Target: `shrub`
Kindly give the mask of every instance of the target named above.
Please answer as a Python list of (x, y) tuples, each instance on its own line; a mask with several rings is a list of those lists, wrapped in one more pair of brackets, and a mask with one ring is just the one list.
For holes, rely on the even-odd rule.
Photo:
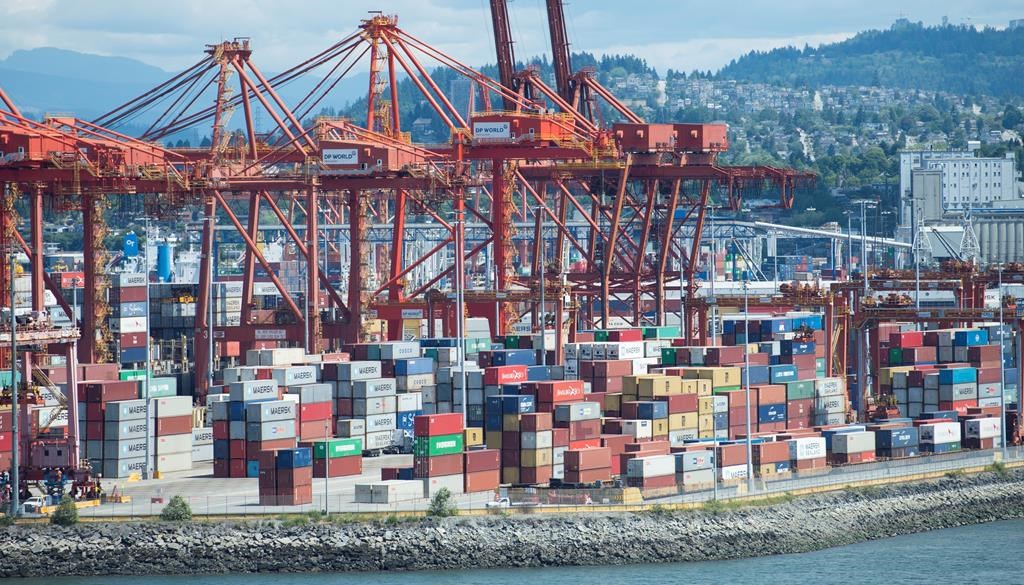
[(68, 496), (64, 496), (61, 501), (57, 509), (53, 514), (50, 519), (51, 524), (62, 526), (71, 526), (77, 524), (79, 521), (78, 511), (73, 500)]
[(727, 506), (723, 501), (715, 499), (706, 501), (703, 505), (703, 510), (707, 513), (714, 515), (723, 514), (726, 510)]
[(458, 510), (451, 493), (447, 488), (441, 488), (431, 499), (430, 506), (428, 510), (428, 515), (436, 517), (448, 517), (458, 515)]
[(15, 519), (12, 515), (6, 514), (0, 515), (0, 527), (7, 527), (15, 525)]
[(192, 520), (192, 511), (187, 501), (179, 495), (175, 495), (164, 508), (160, 516), (162, 521), (175, 522), (187, 522)]
[(1004, 463), (1000, 461), (997, 461), (988, 466), (987, 470), (994, 473), (999, 477), (1003, 479), (1008, 479), (1011, 475), (1009, 470), (1006, 467)]

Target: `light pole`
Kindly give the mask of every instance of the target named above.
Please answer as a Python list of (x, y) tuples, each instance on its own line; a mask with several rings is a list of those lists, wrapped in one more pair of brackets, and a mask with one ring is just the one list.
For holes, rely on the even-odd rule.
[(462, 404), (463, 424), (467, 422), (467, 379), (465, 366), (466, 346), (464, 319), (465, 310), (464, 305), (464, 224), (464, 211), (456, 210), (455, 231), (455, 275), (454, 282), (456, 291), (456, 332), (459, 349), (459, 356)]
[(1003, 358), (1003, 349), (1005, 334), (1004, 307), (1002, 285), (1002, 276), (1005, 265), (1001, 264), (997, 266), (998, 280), (998, 292), (997, 301), (999, 305), (999, 334), (1001, 386), (1000, 387), (1000, 411), (1001, 449), (1004, 461), (1007, 454), (1006, 423), (1005, 396), (1006, 373), (1005, 368), (1005, 362)]
[(325, 486), (324, 505), (324, 513), (329, 515), (329, 501), (328, 494), (329, 490), (330, 464), (331, 459), (330, 457), (331, 451), (329, 425), (329, 420), (324, 420), (324, 427), (325, 435), (324, 442), (325, 452), (324, 457), (325, 467), (324, 488)]
[[(710, 285), (710, 299), (715, 300), (715, 283), (717, 276), (717, 237), (715, 231), (715, 212), (718, 206), (710, 205), (709, 208), (711, 212), (710, 222), (711, 234), (711, 256), (709, 277)], [(711, 342), (714, 346), (717, 341), (717, 326), (718, 322), (717, 305), (716, 301), (711, 308)]]
[(78, 312), (78, 297), (77, 290), (82, 284), (81, 279), (77, 277), (72, 279), (73, 307), (72, 306), (73, 312), (70, 319), (73, 328), (78, 326), (78, 322), (77, 316)]
[(210, 243), (210, 252), (211, 256), (208, 261), (208, 281), (210, 284), (210, 300), (208, 303), (208, 322), (207, 329), (208, 357), (209, 363), (206, 368), (207, 376), (207, 391), (213, 387), (214, 343), (213, 335), (214, 333), (214, 312), (213, 291), (216, 290), (214, 279), (216, 273), (214, 265), (216, 260), (215, 245), (216, 234), (214, 217), (210, 216), (204, 219), (210, 222), (210, 232), (212, 241)]
[(150, 446), (152, 431), (151, 421), (153, 414), (150, 399), (151, 365), (151, 324), (148, 252), (149, 248), (150, 218), (147, 216), (140, 219), (144, 222), (144, 232), (145, 240), (142, 265), (146, 291), (145, 300), (146, 337), (145, 342), (145, 378), (143, 396), (146, 406), (146, 423), (145, 427), (146, 439), (145, 455), (146, 459), (143, 479), (150, 479), (152, 475), (152, 454)]
[(11, 477), (12, 487), (11, 514), (14, 518), (20, 515), (20, 479), (19, 475), (20, 455), (20, 434), (17, 374), (17, 343), (16, 339), (17, 325), (15, 310), (16, 305), (15, 292), (15, 250), (13, 245), (10, 250), (10, 302), (11, 366), (12, 436), (12, 450)]
[(543, 231), (544, 226), (543, 219), (543, 210), (542, 206), (536, 206), (535, 211), (537, 219), (537, 232), (539, 251), (539, 257), (537, 263), (539, 268), (540, 288), (539, 292), (540, 296), (539, 311), (540, 330), (541, 336), (541, 365), (546, 367), (546, 324), (545, 301), (545, 283), (546, 279), (545, 256), (545, 243)]
[(848, 242), (847, 249), (848, 279), (852, 276), (853, 269), (852, 250), (852, 212), (848, 209), (846, 213), (848, 221), (847, 242)]
[(744, 380), (746, 432), (745, 440), (746, 446), (747, 482), (748, 493), (753, 492), (752, 456), (751, 433), (750, 395), (749, 354), (749, 280), (745, 278), (743, 282), (744, 304), (744, 362), (746, 375)]

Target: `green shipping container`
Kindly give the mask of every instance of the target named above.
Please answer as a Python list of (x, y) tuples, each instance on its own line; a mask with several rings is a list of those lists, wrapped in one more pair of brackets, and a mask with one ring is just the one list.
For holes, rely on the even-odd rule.
[(361, 455), (363, 443), (361, 438), (334, 438), (314, 442), (313, 451), (313, 457), (316, 459), (330, 459)]
[(662, 365), (669, 366), (673, 366), (677, 365), (676, 355), (676, 349), (672, 347), (661, 348), (661, 361)]
[(817, 370), (824, 371), (826, 366), (826, 362), (825, 358), (816, 358), (816, 362), (815, 360)]
[(141, 380), (145, 379), (146, 375), (146, 370), (138, 369), (128, 369), (124, 370), (119, 370), (119, 380), (123, 381), (134, 380)]
[(504, 341), (504, 347), (507, 349), (518, 349), (519, 347), (520, 335), (506, 335)]
[(730, 392), (744, 391), (743, 387), (739, 386), (731, 386), (729, 387), (723, 387), (713, 388), (712, 393), (715, 394), (722, 394)]
[(600, 330), (595, 330), (594, 335), (594, 342), (607, 342), (609, 337), (609, 332), (606, 330), (602, 330), (598, 329)]
[(680, 331), (678, 326), (658, 326), (656, 327), (644, 327), (642, 330), (644, 339), (668, 339), (680, 337)]
[[(173, 377), (162, 377), (158, 378), (150, 378), (149, 398), (155, 398), (173, 397), (177, 395), (177, 379)], [(144, 382), (140, 386), (140, 395), (144, 390)]]
[(890, 348), (888, 353), (889, 363), (890, 366), (898, 366), (903, 364), (902, 356), (902, 348)]
[(464, 449), (463, 434), (460, 433), (456, 434), (425, 437), (414, 437), (413, 454), (418, 457), (429, 457), (456, 454), (461, 453)]
[(786, 384), (786, 395), (787, 401), (794, 400), (813, 399), (815, 390), (814, 381), (803, 381), (791, 382)]

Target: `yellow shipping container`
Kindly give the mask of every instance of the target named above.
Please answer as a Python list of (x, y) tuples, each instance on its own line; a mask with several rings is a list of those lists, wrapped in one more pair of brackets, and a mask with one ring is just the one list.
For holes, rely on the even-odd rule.
[(502, 427), (503, 431), (520, 431), (520, 418), (518, 414), (504, 414), (502, 418)]
[(697, 428), (697, 413), (678, 413), (669, 415), (669, 429), (673, 431), (678, 430), (682, 430), (690, 428)]
[(739, 385), (741, 368), (737, 367), (690, 367), (685, 369), (684, 378), (694, 379), (710, 380), (713, 387), (727, 387)]
[(694, 379), (682, 379), (682, 394), (697, 394), (699, 386), (699, 381)]
[(483, 429), (481, 428), (471, 427), (464, 430), (464, 445), (468, 447), (482, 445), (484, 441)]
[(756, 467), (755, 470), (756, 475), (760, 477), (764, 477), (774, 475), (776, 474), (776, 467), (774, 463), (770, 464), (764, 464)]
[(698, 413), (702, 415), (709, 414), (714, 414), (714, 396), (703, 396), (698, 399)]
[(639, 389), (639, 397), (642, 399), (649, 399), (657, 397), (674, 395), (682, 393), (682, 379), (677, 377), (663, 376), (655, 376), (657, 377), (642, 378), (638, 381)]
[(702, 415), (698, 415), (698, 422), (697, 426), (700, 431), (705, 431), (707, 430), (714, 431), (714, 419), (713, 414), (706, 414)]
[(878, 383), (881, 385), (891, 385), (894, 373), (908, 373), (914, 371), (915, 366), (894, 366), (892, 367), (878, 369)]
[(520, 463), (522, 467), (540, 467), (552, 465), (553, 459), (553, 451), (550, 447), (545, 449), (525, 449), (520, 452)]
[(502, 467), (502, 483), (507, 484), (516, 484), (520, 483), (519, 476), (519, 467)]
[(713, 385), (711, 380), (695, 380), (697, 387), (697, 392), (698, 396), (711, 396), (713, 392)]
[(639, 395), (640, 380), (661, 377), (661, 374), (634, 374), (636, 375), (624, 376), (623, 379), (623, 395), (630, 397), (628, 400), (635, 400)]
[(652, 433), (654, 437), (667, 437), (669, 430), (669, 419), (656, 419), (652, 421)]
[(487, 448), (492, 449), (502, 449), (502, 432), (498, 431), (487, 431), (485, 434), (485, 441)]
[(623, 395), (619, 393), (609, 393), (604, 395), (604, 407), (603, 411), (612, 411), (619, 412), (620, 410), (623, 399)]
[(698, 432), (698, 439), (710, 439), (714, 438), (714, 430), (702, 430)]

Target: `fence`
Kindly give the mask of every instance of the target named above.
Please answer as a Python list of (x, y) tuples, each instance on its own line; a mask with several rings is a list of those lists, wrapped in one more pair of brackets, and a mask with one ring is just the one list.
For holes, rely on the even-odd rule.
[[(788, 493), (801, 493), (880, 483), (986, 467), (998, 459), (999, 450), (991, 451), (967, 451), (872, 463), (838, 466), (812, 473), (794, 473), (772, 479), (754, 478), (752, 491), (748, 491), (746, 478), (719, 484), (717, 491), (710, 488), (692, 492), (681, 486), (642, 494), (642, 500), (636, 497), (637, 492), (617, 488), (583, 489), (504, 488), (498, 491), (455, 495), (455, 501), (462, 513), (505, 512), (504, 508), (494, 509), (497, 496), (509, 497), (509, 509), (517, 513), (537, 513), (593, 509), (598, 510), (631, 510), (654, 505), (698, 505), (713, 499), (727, 500), (748, 497), (770, 497)], [(175, 486), (153, 487), (147, 492), (134, 494), (130, 502), (104, 505), (79, 511), (82, 518), (123, 520), (158, 516), (172, 496), (181, 495), (189, 502), (196, 520), (232, 517), (261, 517), (322, 512), (352, 516), (422, 515), (428, 512), (430, 501), (424, 498), (387, 504), (355, 504), (355, 484), (370, 481), (365, 478), (352, 478), (341, 484), (333, 483), (327, 486), (320, 480), (314, 480), (315, 493), (311, 504), (296, 506), (263, 505), (257, 495), (191, 495), (187, 492), (216, 489), (217, 484), (202, 485), (206, 479), (194, 479), (180, 485), (183, 493), (175, 493)], [(1024, 464), (1024, 448), (1015, 447), (1008, 449), (1004, 462), (1011, 465)]]

